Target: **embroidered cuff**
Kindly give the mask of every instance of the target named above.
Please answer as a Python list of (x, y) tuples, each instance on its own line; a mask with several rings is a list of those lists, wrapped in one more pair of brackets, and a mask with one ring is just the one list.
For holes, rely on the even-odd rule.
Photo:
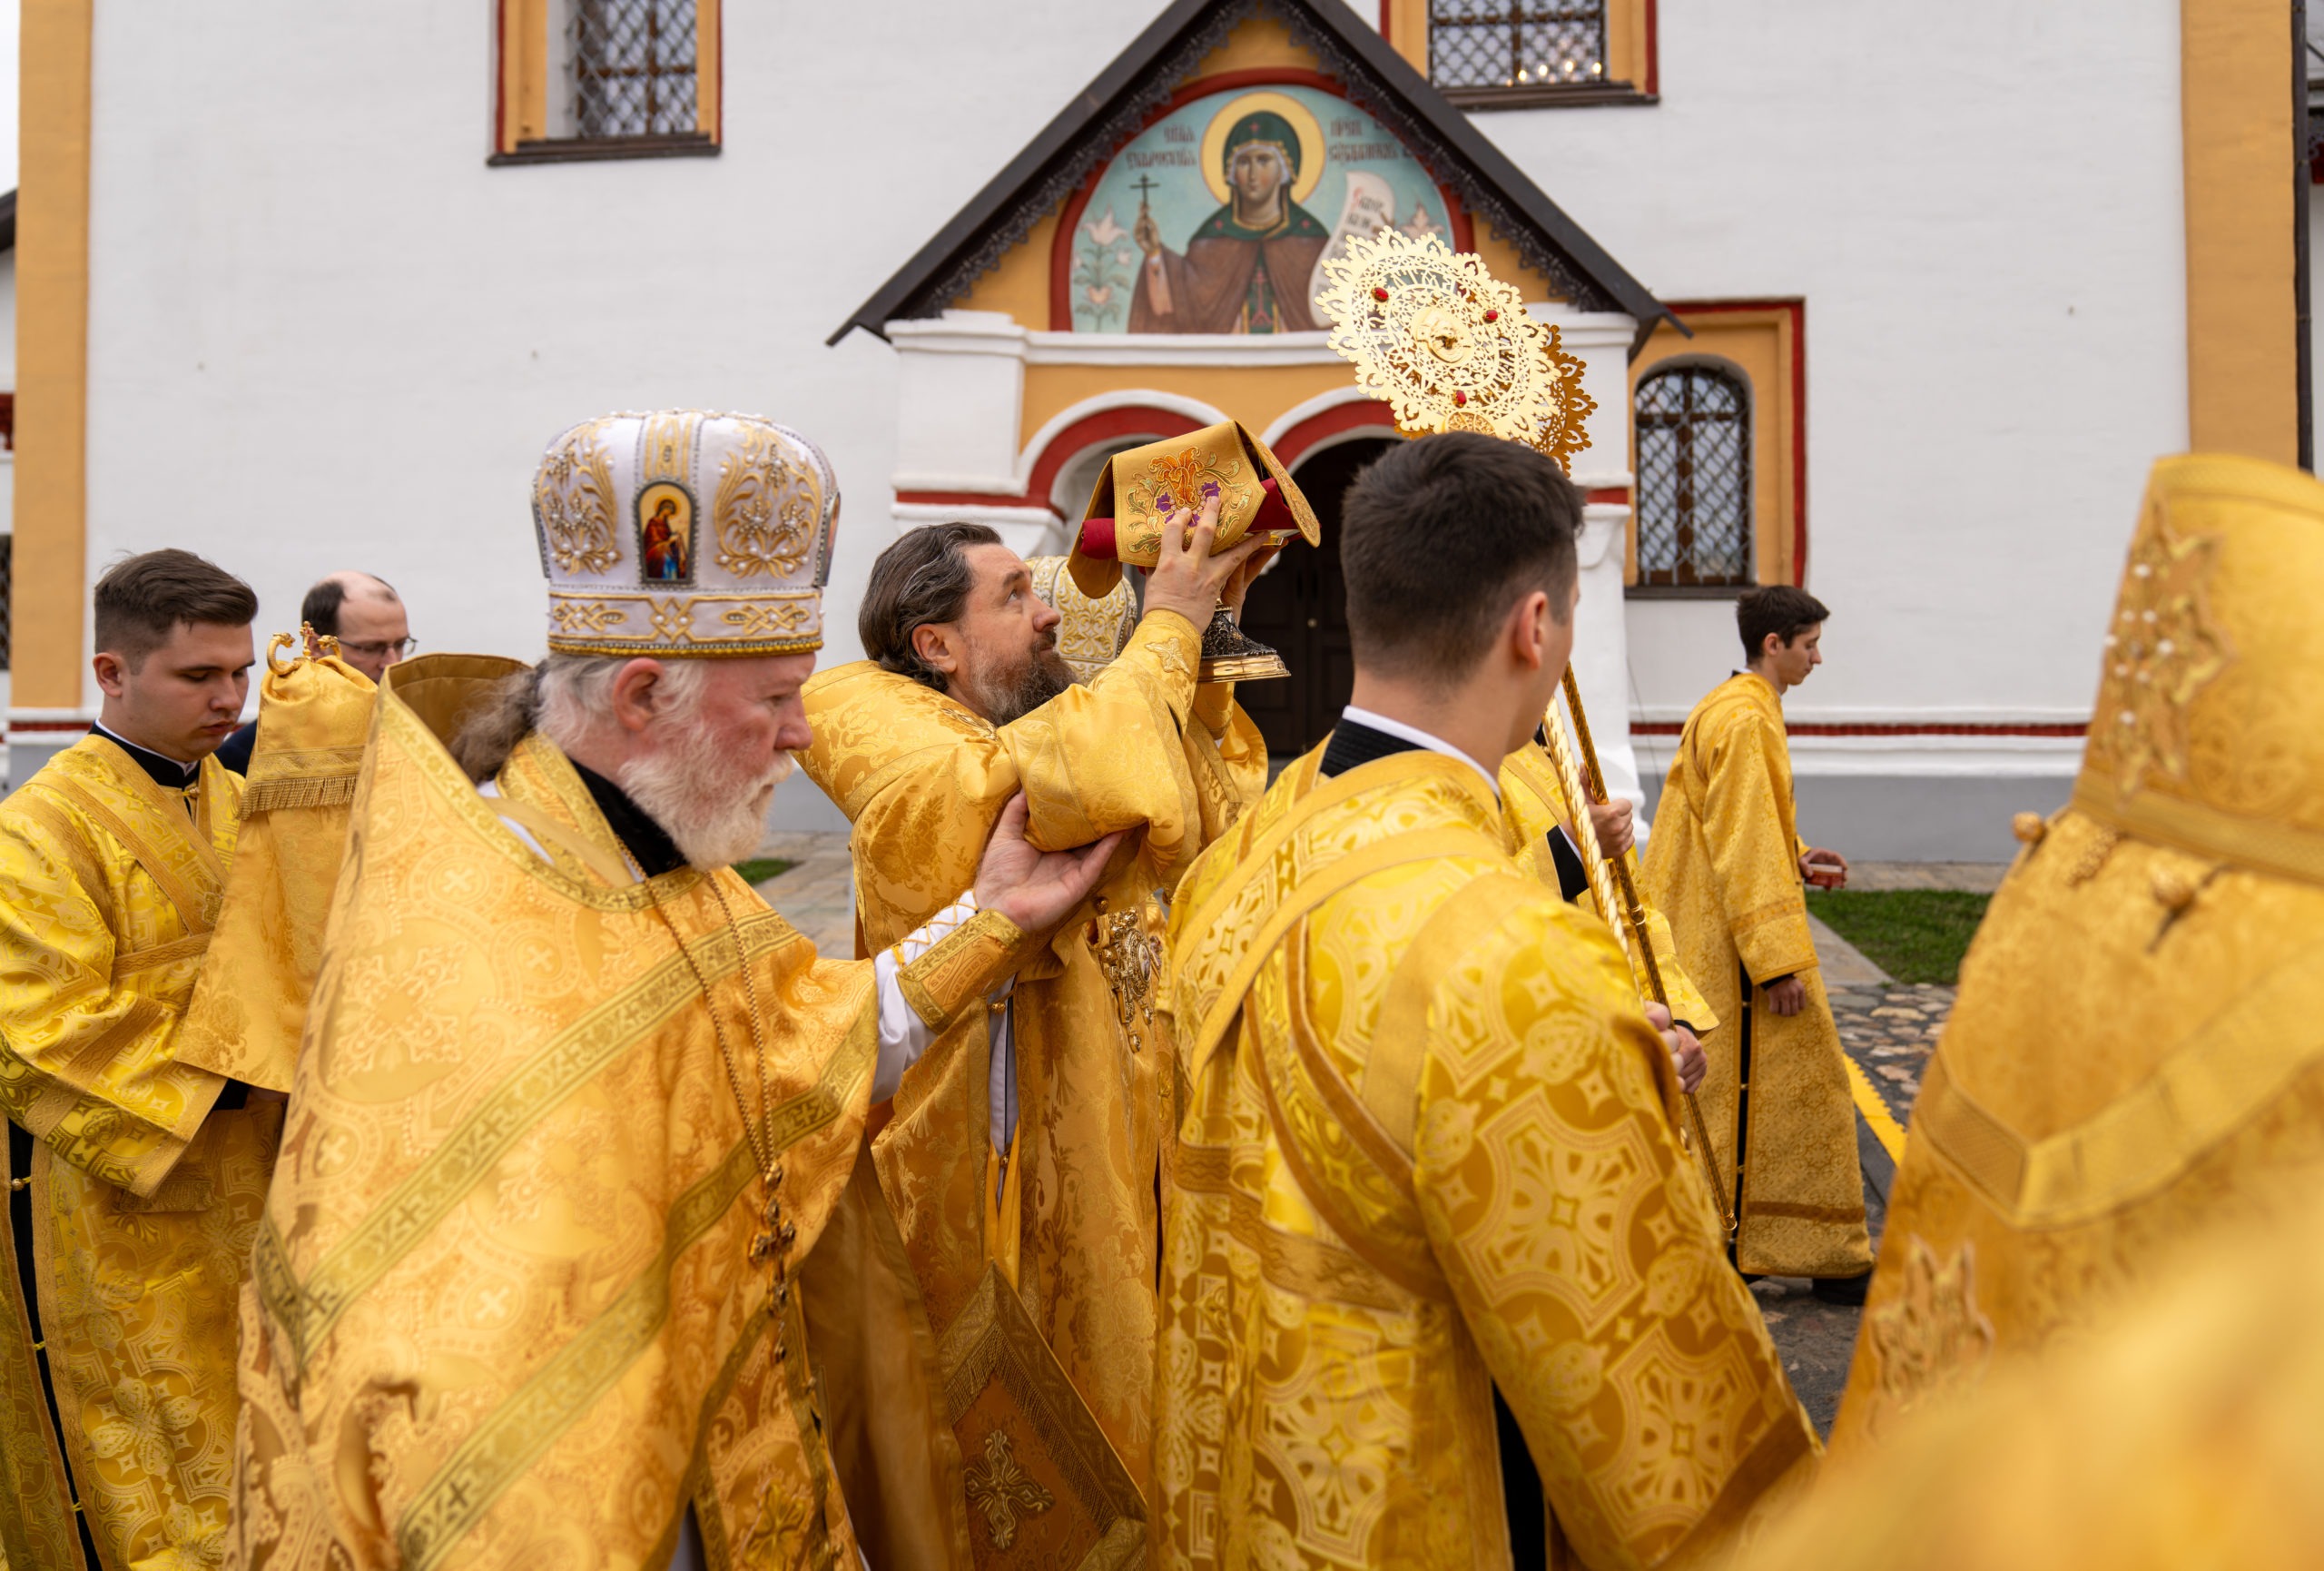
[(980, 1004), (1041, 949), (1041, 937), (1025, 932), (997, 912), (980, 911), (897, 971), (897, 984), (908, 1003), (931, 1030), (942, 1031), (964, 1012)]

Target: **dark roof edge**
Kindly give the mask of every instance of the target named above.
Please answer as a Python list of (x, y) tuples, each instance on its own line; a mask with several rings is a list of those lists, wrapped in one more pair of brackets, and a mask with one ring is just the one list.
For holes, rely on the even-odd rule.
[(17, 189), (11, 189), (0, 197), (0, 252), (12, 251), (15, 243), (16, 224)]
[[(1492, 220), (1530, 262), (1577, 294), (1597, 293), (1640, 321), (1641, 340), (1659, 320), (1688, 331), (1661, 301), (1623, 268), (1343, 0), (1256, 0), (1256, 9), (1276, 13), (1340, 74), (1354, 94), (1374, 84), (1399, 97), (1448, 154), (1467, 165), (1462, 195), (1473, 214)], [(1244, 10), (1232, 0), (1176, 0), (939, 232), (825, 341), (834, 345), (858, 327), (884, 339), (884, 324), (1006, 221), (1021, 193), (1068, 166), (1079, 138), (1094, 125), (1136, 106), (1138, 81), (1167, 54), (1183, 51), (1207, 30), (1223, 35)], [(1519, 226), (1531, 225), (1561, 254), (1550, 258)], [(1349, 65), (1374, 79), (1374, 84), (1354, 79)], [(1043, 210), (1079, 182), (1068, 180)], [(1487, 187), (1513, 211), (1479, 192)], [(1368, 104), (1377, 115), (1388, 105)]]

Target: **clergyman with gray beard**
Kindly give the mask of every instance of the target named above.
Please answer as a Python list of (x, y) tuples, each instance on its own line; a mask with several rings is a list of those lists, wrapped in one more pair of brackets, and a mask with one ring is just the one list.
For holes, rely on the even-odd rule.
[(1112, 663), (1081, 684), (1058, 650), (1059, 611), (1038, 598), (1028, 565), (989, 527), (962, 521), (908, 530), (874, 564), (858, 619), (866, 660), (816, 677), (804, 692), (815, 741), (800, 755), (805, 771), (851, 818), (862, 943), (876, 953), (929, 920), (1014, 794), (1026, 797), (1031, 843), (1062, 847), (1119, 830), (1128, 836), (1094, 899), (995, 997), (985, 1019), (955, 1025), (905, 1077), (874, 1148), (939, 1338), (991, 1267), (1003, 1271), (1139, 1488), (1146, 1488), (1147, 1415), (1153, 1385), (1155, 1181), (1167, 1072), (1156, 1013), (1157, 890), (1165, 891), (1265, 786), (1265, 744), (1226, 686), (1196, 687), (1201, 633), (1217, 603), (1236, 610), (1265, 557), (1248, 542), (1213, 556), (1216, 506), (1169, 518), (1135, 634)]

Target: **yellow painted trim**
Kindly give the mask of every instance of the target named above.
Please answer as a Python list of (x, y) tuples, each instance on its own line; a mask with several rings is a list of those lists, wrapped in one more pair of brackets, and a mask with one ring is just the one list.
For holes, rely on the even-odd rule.
[(88, 584), (85, 524), (92, 35), (94, 0), (24, 0), (21, 14), (20, 181), (16, 255), (17, 344), (11, 704), (20, 707), (76, 707), (82, 703), (84, 619)]
[(723, 43), (721, 0), (697, 0), (697, 130), (717, 141), (721, 131), (722, 46)]
[(1897, 1123), (1860, 1065), (1853, 1058), (1842, 1053), (1848, 1073), (1852, 1098), (1859, 1113), (1893, 1161), (1902, 1164), (1905, 1131)]
[(1428, 74), (1430, 67), (1429, 52), (1430, 0), (1386, 0), (1389, 44), (1423, 76)]
[[(1754, 573), (1758, 583), (1792, 583), (1800, 483), (1795, 467), (1795, 392), (1802, 370), (1790, 311), (1776, 308), (1694, 312), (1681, 307), (1678, 312), (1696, 335), (1686, 340), (1667, 322), (1659, 323), (1630, 369), (1630, 389), (1633, 402), (1640, 381), (1660, 364), (1675, 360), (1720, 361), (1743, 375), (1751, 391)], [(1638, 583), (1636, 509), (1633, 505), (1625, 564), (1625, 584)], [(1630, 466), (1637, 473), (1636, 421), (1632, 420)]]
[(2240, 453), (2293, 465), (2299, 454), (2298, 332), (2293, 222), (2294, 180), (2307, 177), (2297, 156), (2291, 102), (2292, 41), (2283, 0), (2182, 0), (2182, 128), (2187, 259), (2188, 400), (2191, 447), (2195, 450)]
[(1472, 246), (1493, 277), (1519, 287), (1525, 301), (1565, 301), (1569, 296), (1545, 273), (1526, 262), (1517, 247), (1486, 218), (1472, 213)]
[[(1202, 400), (1256, 431), (1264, 430), (1285, 411), (1315, 396), (1354, 383), (1351, 366), (1320, 363), (1283, 366), (1214, 365), (1131, 367), (1103, 365), (1033, 365), (1027, 369), (1019, 440), (1020, 451), (1049, 420), (1066, 410), (1097, 395), (1139, 388)], [(1222, 348), (1246, 341), (1222, 334)]]
[(1188, 80), (1226, 72), (1273, 68), (1317, 69), (1320, 63), (1313, 53), (1298, 44), (1284, 23), (1272, 16), (1255, 15), (1235, 25), (1224, 41), (1199, 62)]
[[(1004, 312), (1019, 325), (1034, 331), (1051, 329), (1051, 268), (1063, 203), (1039, 220), (1023, 240), (1005, 254), (998, 268), (978, 279), (960, 301), (957, 309)], [(1095, 223), (1100, 215), (1085, 212), (1085, 221)]]
[(547, 115), (548, 60), (547, 0), (501, 0), (501, 123), (497, 130), (497, 152), (513, 152), (518, 143), (542, 140), (548, 134)]

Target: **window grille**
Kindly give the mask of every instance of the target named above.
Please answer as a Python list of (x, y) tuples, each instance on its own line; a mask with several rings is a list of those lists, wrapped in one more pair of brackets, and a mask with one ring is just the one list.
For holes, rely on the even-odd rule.
[(697, 131), (696, 14), (694, 0), (573, 0), (567, 34), (572, 49), (573, 123), (578, 137), (595, 139), (692, 133)]
[(1739, 376), (1712, 367), (1683, 366), (1651, 373), (1640, 382), (1634, 399), (1638, 462), (1638, 579), (1643, 585), (1747, 585), (1753, 582), (1750, 506), (1750, 412), (1747, 390)]
[(1430, 72), (1432, 83), (1439, 88), (1546, 87), (1597, 84), (1606, 81), (1607, 27), (1604, 0), (1431, 0)]

